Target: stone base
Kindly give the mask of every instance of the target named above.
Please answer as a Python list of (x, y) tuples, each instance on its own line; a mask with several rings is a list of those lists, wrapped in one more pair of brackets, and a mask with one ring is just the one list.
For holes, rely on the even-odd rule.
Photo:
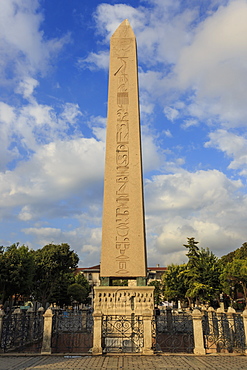
[(199, 356), (200, 355), (205, 355), (206, 353), (206, 352), (205, 348), (196, 348), (196, 350), (195, 348), (193, 352), (194, 354)]
[[(94, 334), (92, 355), (102, 354), (102, 321), (104, 317), (111, 316), (110, 320), (118, 320), (120, 315), (124, 318), (128, 318), (129, 322), (135, 321), (136, 317), (143, 325), (141, 332), (139, 354), (148, 355), (153, 355), (152, 344), (152, 322), (154, 310), (154, 287), (150, 286), (100, 286), (94, 288)], [(119, 337), (121, 331), (114, 333), (114, 327), (111, 331), (112, 337), (107, 338), (109, 343), (116, 341), (116, 343), (129, 339), (131, 341), (132, 336), (137, 335), (131, 324), (125, 333), (126, 337)], [(135, 352), (128, 351), (129, 354)]]
[(143, 350), (142, 355), (148, 355), (146, 356), (153, 355), (154, 355), (154, 351), (151, 349), (149, 350)]
[(102, 347), (98, 348), (100, 347), (93, 347), (92, 350), (92, 355), (102, 355), (103, 351), (102, 353)]

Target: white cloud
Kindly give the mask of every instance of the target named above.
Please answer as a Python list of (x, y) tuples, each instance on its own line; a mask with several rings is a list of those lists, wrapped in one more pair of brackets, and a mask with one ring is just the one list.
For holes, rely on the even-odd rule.
[(153, 137), (144, 133), (143, 132), (142, 139), (142, 147), (143, 167), (144, 173), (151, 171), (160, 167), (162, 159), (163, 159), (160, 153), (159, 154), (159, 149), (155, 143)]
[(241, 245), (245, 240), (245, 221), (247, 214), (246, 208), (247, 202), (246, 196), (240, 193), (242, 186), (241, 182), (229, 180), (224, 174), (216, 170), (209, 171), (198, 171), (194, 173), (190, 173), (186, 171), (182, 171), (173, 174), (156, 176), (146, 182), (145, 188), (146, 210), (146, 222), (148, 235), (149, 255), (149, 261), (161, 260), (164, 265), (176, 262), (182, 263), (184, 261), (184, 249), (182, 245), (186, 242), (186, 237), (194, 237), (200, 242), (202, 247), (208, 247), (216, 254), (221, 255), (223, 250), (228, 251), (232, 250)]
[(39, 82), (35, 79), (31, 77), (27, 77), (20, 81), (19, 85), (16, 89), (15, 92), (20, 94), (23, 95), (24, 98), (28, 99), (33, 96), (32, 95), (34, 90), (39, 84)]
[(94, 16), (96, 21), (98, 30), (101, 34), (105, 36), (105, 40), (108, 44), (110, 37), (124, 19), (129, 19), (130, 23), (133, 28), (139, 28), (143, 29), (145, 24), (145, 8), (135, 8), (125, 4), (118, 4), (112, 5), (104, 3), (98, 6)]
[(33, 218), (32, 213), (30, 208), (31, 207), (26, 205), (26, 206), (23, 207), (20, 212), (18, 216), (19, 219), (23, 221), (28, 221), (32, 219)]
[[(20, 218), (27, 217), (27, 205), (31, 206), (36, 204), (36, 218), (40, 210), (44, 213), (47, 203), (52, 207), (59, 208), (56, 202), (63, 199), (66, 203), (67, 197), (76, 197), (79, 193), (82, 199), (87, 205), (90, 200), (90, 192), (97, 190), (103, 178), (104, 152), (104, 144), (93, 139), (88, 139), (83, 138), (67, 141), (58, 141), (39, 147), (36, 152), (30, 160), (26, 162), (22, 162), (12, 171), (8, 171), (0, 174), (1, 181), (0, 186), (0, 205), (5, 208), (19, 206), (23, 207), (20, 213)], [(28, 214), (32, 210), (28, 208)]]
[(33, 236), (32, 237), (40, 248), (47, 244), (51, 243), (58, 244), (66, 242), (71, 246), (71, 248), (77, 252), (80, 258), (79, 264), (84, 267), (93, 265), (100, 262), (101, 229), (96, 227), (90, 228), (88, 224), (85, 229), (85, 225), (82, 225), (78, 228), (74, 228), (71, 230), (63, 230), (59, 228), (51, 227), (38, 227), (24, 228), (22, 231), (27, 235)]
[(218, 149), (224, 152), (228, 157), (233, 158), (231, 162), (228, 167), (230, 169), (239, 170), (241, 175), (247, 176), (247, 140), (244, 136), (240, 136), (227, 131), (222, 129), (216, 131), (209, 134), (210, 139), (205, 145), (205, 147), (213, 147)]
[(180, 126), (185, 129), (186, 129), (192, 126), (198, 126), (199, 124), (198, 120), (194, 119), (186, 119), (188, 120), (184, 120), (182, 125)]
[(71, 103), (67, 103), (64, 105), (64, 109), (61, 115), (61, 118), (66, 122), (73, 125), (78, 122), (78, 117), (82, 116), (82, 114), (79, 108), (78, 104)]
[(107, 51), (101, 51), (97, 53), (91, 52), (90, 53), (86, 58), (79, 58), (78, 61), (78, 66), (81, 68), (87, 68), (92, 71), (99, 69), (101, 69), (108, 70), (109, 66), (109, 52)]
[(0, 141), (1, 139), (0, 152), (0, 170), (4, 170), (6, 168), (6, 164), (14, 159), (18, 156), (18, 152), (13, 148), (11, 149), (9, 148), (12, 140), (13, 126), (14, 121), (15, 123), (16, 116), (14, 107), (9, 106), (9, 105), (2, 102), (0, 102), (0, 130), (1, 134)]
[(69, 36), (67, 35), (59, 39), (44, 40), (44, 35), (40, 28), (43, 18), (42, 14), (39, 9), (39, 1), (35, 0), (8, 0), (0, 2), (0, 63), (1, 69), (0, 82), (3, 82), (10, 77), (7, 76), (6, 69), (11, 70), (11, 74), (10, 78), (14, 79), (17, 77), (19, 79), (25, 78), (39, 72), (44, 73), (49, 66), (50, 58), (56, 54), (69, 40)]
[(166, 130), (162, 132), (166, 135), (165, 136), (170, 138), (173, 137), (172, 132), (171, 134), (170, 130)]
[[(247, 4), (245, 0), (230, 1), (226, 6), (222, 6), (199, 24), (194, 33), (194, 39), (189, 45), (182, 48), (178, 62), (175, 68), (178, 78), (178, 87), (186, 89), (194, 89), (195, 92), (194, 103), (200, 106), (204, 105), (203, 116), (206, 117), (210, 114), (216, 117), (219, 117), (221, 121), (226, 121), (227, 126), (233, 126), (246, 125), (247, 114), (246, 113), (246, 106), (247, 102), (246, 97), (247, 75), (246, 71), (247, 57), (247, 40), (245, 36), (247, 32), (247, 25), (246, 21), (247, 13)], [(193, 115), (197, 116), (196, 111)]]
[[(61, 114), (59, 114), (50, 106), (37, 103), (33, 96), (29, 101), (29, 103), (16, 108), (0, 101), (0, 114), (1, 142), (0, 151), (2, 151), (1, 161), (3, 169), (14, 158), (22, 158), (20, 151), (30, 152), (38, 150), (40, 144), (48, 143), (54, 140), (65, 138), (68, 130), (72, 125), (74, 130), (79, 118), (82, 114), (77, 104), (67, 103), (63, 104)], [(30, 97), (31, 91), (30, 85), (23, 87), (28, 90), (23, 93)], [(35, 80), (31, 81), (31, 86), (35, 85)], [(11, 143), (13, 147), (11, 151), (9, 149)]]
[(173, 122), (179, 115), (179, 111), (178, 110), (171, 107), (165, 107), (164, 109), (164, 113), (167, 118), (168, 119)]
[[(141, 6), (136, 8), (123, 4), (100, 4), (95, 14), (98, 31), (108, 44), (110, 36), (124, 18), (128, 18), (137, 36), (139, 60), (141, 64), (146, 64), (146, 70), (140, 69), (139, 73), (141, 97), (144, 91), (148, 92), (147, 100), (152, 105), (155, 100), (168, 106), (164, 112), (168, 119), (173, 120), (177, 119), (184, 114), (188, 116), (188, 122), (202, 121), (211, 125), (213, 116), (215, 123), (221, 122), (227, 127), (245, 126), (247, 117), (246, 108), (247, 103), (246, 98), (247, 75), (246, 71), (247, 57), (247, 41), (245, 36), (247, 29), (246, 19), (247, 15), (247, 4), (245, 0), (227, 1), (212, 1), (204, 5), (204, 18), (200, 17), (200, 8), (202, 4), (193, 1), (190, 7), (186, 6), (180, 1), (154, 1), (150, 1), (150, 9)], [(179, 88), (188, 92), (188, 100), (183, 107), (175, 107), (180, 94)], [(93, 57), (100, 60), (101, 52)], [(161, 67), (156, 68), (157, 63), (160, 63)], [(101, 66), (96, 60), (96, 66)]]
[[(97, 9), (94, 16), (99, 34), (103, 36), (103, 41), (108, 45), (110, 37), (122, 21), (127, 18), (135, 32), (138, 43), (138, 52), (140, 60), (144, 61), (151, 66), (160, 63), (175, 63), (182, 45), (187, 42), (188, 36), (187, 28), (192, 21), (195, 14), (195, 10), (186, 10), (182, 12), (178, 12), (179, 5), (179, 1), (174, 1), (152, 2), (150, 3), (155, 3), (154, 7), (149, 9), (142, 6), (134, 7), (124, 4), (117, 4), (113, 5), (104, 3), (98, 5)], [(92, 53), (85, 59), (81, 61), (83, 66), (85, 64), (91, 69), (95, 68), (95, 64), (99, 68), (106, 68), (107, 64), (105, 60), (106, 52), (102, 51), (96, 53)]]

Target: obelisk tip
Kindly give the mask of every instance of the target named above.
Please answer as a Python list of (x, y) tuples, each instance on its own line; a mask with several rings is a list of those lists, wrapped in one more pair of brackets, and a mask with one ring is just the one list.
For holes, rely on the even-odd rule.
[(117, 38), (130, 38), (135, 37), (134, 33), (128, 20), (129, 19), (125, 19), (119, 26), (113, 34), (112, 37)]

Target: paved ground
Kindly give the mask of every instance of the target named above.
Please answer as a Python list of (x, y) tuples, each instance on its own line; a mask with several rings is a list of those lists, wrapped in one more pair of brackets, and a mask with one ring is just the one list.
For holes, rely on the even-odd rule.
[(232, 370), (247, 369), (247, 356), (217, 355), (198, 356), (192, 355), (178, 355), (130, 356), (132, 355), (124, 356), (58, 356), (54, 355), (50, 356), (33, 356), (29, 355), (23, 356), (18, 356), (0, 355), (0, 370), (47, 370), (51, 369), (58, 370), (96, 370), (101, 369), (114, 370), (118, 369), (133, 370), (137, 369), (148, 370), (165, 369), (169, 370), (174, 369), (181, 370), (194, 369), (201, 370), (199, 369)]

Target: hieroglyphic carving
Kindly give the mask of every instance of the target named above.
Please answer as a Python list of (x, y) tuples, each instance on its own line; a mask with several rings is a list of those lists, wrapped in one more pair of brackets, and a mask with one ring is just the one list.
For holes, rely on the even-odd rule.
[(129, 115), (128, 111), (129, 97), (129, 79), (127, 71), (127, 67), (128, 59), (127, 55), (130, 48), (130, 40), (125, 40), (121, 45), (121, 53), (117, 57), (119, 65), (114, 74), (117, 79), (117, 107), (116, 116), (117, 120), (116, 129), (116, 248), (118, 252), (116, 259), (118, 270), (115, 272), (120, 276), (125, 276), (128, 272), (128, 262), (130, 259), (127, 251), (130, 247), (129, 224), (129, 189), (128, 185), (129, 181), (129, 163), (130, 159), (129, 146)]

